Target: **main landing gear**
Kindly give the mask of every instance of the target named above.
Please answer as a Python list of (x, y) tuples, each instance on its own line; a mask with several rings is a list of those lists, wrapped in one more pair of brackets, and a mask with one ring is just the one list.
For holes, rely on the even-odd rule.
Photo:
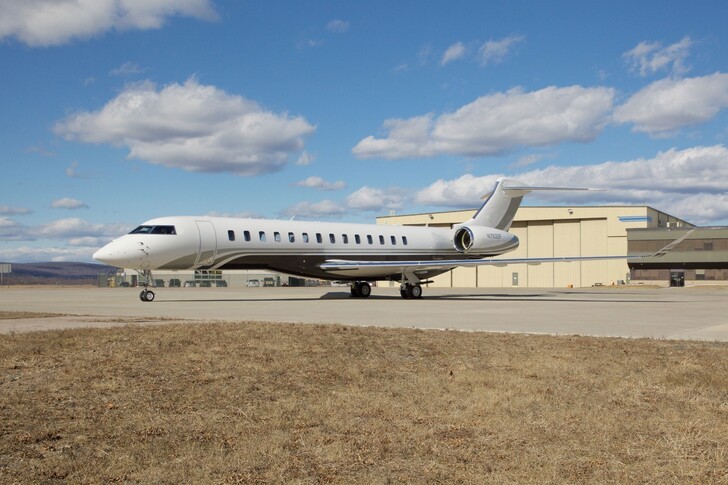
[(430, 283), (432, 281), (422, 281), (415, 272), (411, 270), (407, 271), (403, 270), (401, 275), (400, 286), (400, 294), (402, 298), (409, 299), (409, 298), (418, 299), (422, 298), (422, 284)]
[(369, 283), (365, 282), (353, 282), (351, 285), (351, 296), (353, 297), (366, 298), (370, 296), (371, 292), (371, 287)]
[(142, 302), (152, 302), (155, 297), (155, 293), (151, 290), (148, 289), (149, 285), (153, 287), (153, 279), (152, 274), (150, 270), (144, 270), (140, 272), (144, 280), (143, 283), (144, 288), (141, 292), (139, 296)]
[(400, 287), (400, 294), (404, 299), (411, 298), (418, 299), (422, 297), (422, 287), (418, 284), (402, 283)]

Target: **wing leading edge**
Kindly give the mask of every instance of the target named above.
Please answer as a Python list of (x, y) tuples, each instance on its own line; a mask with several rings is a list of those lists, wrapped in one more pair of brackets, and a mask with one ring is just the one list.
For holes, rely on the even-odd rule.
[(650, 257), (661, 257), (668, 253), (689, 236), (696, 229), (692, 229), (660, 250), (652, 254), (637, 256), (591, 256), (569, 257), (523, 258), (494, 258), (472, 259), (432, 260), (393, 261), (370, 261), (328, 260), (321, 264), (320, 268), (335, 275), (357, 278), (368, 278), (380, 275), (389, 275), (400, 274), (413, 276), (419, 273), (425, 273), (435, 271), (443, 272), (460, 266), (467, 267), (484, 265), (503, 266), (510, 264), (523, 264), (536, 265), (544, 263), (613, 260), (626, 259), (638, 259)]

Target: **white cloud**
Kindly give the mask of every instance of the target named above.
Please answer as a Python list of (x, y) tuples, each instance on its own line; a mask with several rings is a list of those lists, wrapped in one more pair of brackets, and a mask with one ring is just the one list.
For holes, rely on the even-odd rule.
[(71, 178), (80, 179), (89, 179), (94, 178), (98, 175), (88, 172), (78, 172), (79, 165), (77, 161), (72, 161), (70, 165), (65, 169), (65, 173), (67, 177)]
[(443, 66), (453, 61), (460, 59), (465, 55), (466, 49), (462, 42), (458, 42), (448, 47), (448, 48), (443, 55), (440, 62), (440, 65)]
[(111, 238), (125, 234), (130, 229), (126, 225), (118, 224), (99, 224), (93, 223), (77, 218), (67, 218), (54, 221), (34, 227), (27, 227), (26, 232), (32, 239), (36, 238), (45, 239), (54, 239), (65, 240), (76, 239), (85, 237), (106, 238), (106, 242)]
[(129, 61), (116, 68), (115, 68), (110, 71), (110, 75), (117, 76), (129, 76), (141, 73), (143, 72), (143, 69), (137, 64)]
[(6, 241), (25, 240), (24, 230), (25, 226), (24, 226), (18, 222), (6, 217), (0, 217), (0, 241)]
[(237, 95), (230, 95), (212, 86), (201, 85), (193, 77), (182, 84), (171, 84), (159, 89), (149, 81), (132, 84), (98, 111), (77, 113), (56, 124), (53, 130), (68, 139), (89, 143), (106, 143), (129, 148), (129, 158), (144, 160), (151, 163), (196, 172), (229, 172), (241, 175), (255, 175), (277, 171), (286, 164), (290, 157), (304, 148), (303, 138), (313, 133), (315, 128), (302, 117), (293, 117), (285, 113), (278, 114), (264, 110), (255, 102)]
[(64, 44), (74, 39), (86, 39), (110, 30), (159, 29), (169, 17), (178, 15), (208, 20), (216, 19), (216, 15), (211, 0), (21, 0), (3, 0), (0, 4), (0, 39), (13, 37), (30, 46), (47, 46)]
[(359, 189), (348, 196), (346, 200), (346, 204), (350, 209), (368, 211), (379, 211), (383, 209), (397, 209), (402, 207), (405, 197), (404, 192), (400, 189), (390, 189), (386, 190), (364, 186)]
[(301, 202), (283, 211), (283, 215), (287, 217), (292, 217), (308, 219), (313, 219), (325, 217), (338, 217), (344, 215), (347, 211), (346, 207), (341, 204), (341, 203), (327, 199), (319, 202), (313, 203), (307, 201)]
[(661, 42), (641, 42), (635, 47), (622, 55), (630, 63), (632, 70), (638, 72), (642, 76), (646, 76), (664, 70), (670, 71), (675, 74), (683, 74), (690, 69), (685, 65), (685, 61), (689, 54), (689, 50), (693, 43), (690, 37), (686, 36), (678, 42), (663, 48)]
[(77, 218), (69, 218), (57, 220), (35, 226), (28, 226), (8, 218), (0, 217), (0, 241), (32, 241), (40, 239), (46, 239), (62, 241), (77, 240), (81, 238), (101, 238), (106, 242), (115, 237), (125, 234), (130, 228), (124, 224), (96, 224)]
[(36, 153), (42, 156), (47, 157), (55, 157), (56, 153), (53, 152), (45, 149), (46, 148), (36, 146), (32, 146), (27, 148), (27, 151), (31, 153)]
[(479, 50), (480, 62), (483, 66), (494, 63), (498, 63), (503, 61), (517, 44), (523, 41), (525, 37), (521, 35), (512, 35), (499, 40), (490, 40), (484, 43)]
[(207, 216), (214, 217), (238, 218), (251, 219), (258, 219), (265, 217), (260, 213), (252, 211), (230, 212), (224, 212), (224, 213), (213, 211), (206, 214)]
[(315, 159), (315, 157), (311, 155), (306, 151), (304, 150), (299, 157), (295, 162), (296, 165), (303, 166), (307, 166), (311, 164)]
[(518, 168), (524, 167), (535, 164), (544, 159), (553, 158), (553, 155), (547, 154), (528, 154), (530, 155), (525, 155), (521, 157), (515, 162), (510, 166)]
[(649, 133), (654, 136), (667, 135), (682, 127), (708, 121), (717, 115), (720, 110), (728, 107), (728, 74), (716, 73), (708, 76), (682, 79), (665, 79), (654, 82), (633, 95), (622, 105), (614, 110), (614, 120), (620, 123), (633, 123), (633, 131)]
[(610, 117), (615, 90), (606, 87), (586, 88), (577, 85), (561, 88), (552, 86), (534, 92), (524, 92), (518, 88), (481, 97), (452, 113), (446, 113), (436, 118), (432, 113), (407, 119), (391, 119), (384, 122), (384, 127), (388, 132), (388, 137), (378, 139), (370, 136), (360, 141), (351, 151), (359, 158), (374, 158), (397, 159), (446, 155), (481, 156), (497, 155), (521, 146), (546, 146), (568, 141), (585, 142), (593, 140), (602, 130)]
[(22, 207), (15, 207), (3, 205), (0, 205), (0, 215), (25, 215), (30, 214), (33, 212), (31, 209)]
[[(610, 161), (595, 165), (577, 166), (554, 166), (513, 175), (517, 180), (533, 185), (605, 188), (604, 192), (577, 193), (571, 192), (554, 192), (550, 195), (538, 194), (539, 198), (562, 202), (645, 204), (697, 224), (728, 224), (728, 150), (723, 144), (681, 150), (673, 149), (659, 153), (651, 159), (639, 159), (623, 162)], [(480, 196), (490, 191), (500, 173), (479, 177), (467, 174), (455, 180), (439, 180), (417, 193), (415, 199), (419, 204), (467, 208), (478, 206)]]
[(76, 161), (72, 161), (70, 166), (65, 169), (65, 173), (67, 177), (72, 178), (76, 178), (79, 176), (77, 170), (78, 166), (78, 162)]
[(338, 19), (329, 21), (327, 25), (327, 29), (331, 32), (336, 33), (344, 33), (349, 30), (350, 22)]
[(69, 198), (63, 198), (56, 200), (51, 203), (51, 208), (60, 209), (72, 209), (70, 210), (79, 209), (87, 209), (90, 207), (81, 200)]
[(293, 185), (304, 187), (316, 189), (325, 191), (340, 190), (346, 187), (346, 183), (343, 181), (330, 182), (318, 176), (311, 176), (303, 180), (297, 182)]
[(477, 206), (480, 199), (484, 194), (491, 190), (497, 179), (500, 175), (492, 175), (477, 177), (471, 174), (466, 174), (454, 180), (446, 180), (440, 179), (424, 189), (418, 192), (415, 196), (415, 200), (418, 204), (466, 208), (471, 208)]

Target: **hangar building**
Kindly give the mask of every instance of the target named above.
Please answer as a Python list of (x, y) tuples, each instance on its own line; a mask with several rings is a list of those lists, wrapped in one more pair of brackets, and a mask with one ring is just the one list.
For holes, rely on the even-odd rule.
[[(535, 207), (522, 206), (518, 209), (510, 231), (520, 239), (520, 247), (502, 256), (508, 258), (559, 257), (625, 255), (624, 260), (584, 261), (533, 264), (515, 264), (499, 266), (460, 267), (434, 278), (430, 286), (438, 287), (580, 287), (629, 283), (631, 275), (627, 262), (628, 247), (627, 234), (629, 229), (651, 229), (693, 227), (690, 223), (647, 206), (557, 206)], [(467, 221), (476, 210), (455, 211), (378, 217), (377, 224), (386, 224), (449, 227)]]

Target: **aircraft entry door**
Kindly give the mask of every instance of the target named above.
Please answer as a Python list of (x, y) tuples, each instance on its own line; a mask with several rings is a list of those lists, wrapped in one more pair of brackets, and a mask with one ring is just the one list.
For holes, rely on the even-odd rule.
[(210, 265), (214, 263), (217, 250), (217, 241), (214, 227), (212, 223), (208, 221), (196, 221), (199, 232), (199, 249), (195, 265)]

